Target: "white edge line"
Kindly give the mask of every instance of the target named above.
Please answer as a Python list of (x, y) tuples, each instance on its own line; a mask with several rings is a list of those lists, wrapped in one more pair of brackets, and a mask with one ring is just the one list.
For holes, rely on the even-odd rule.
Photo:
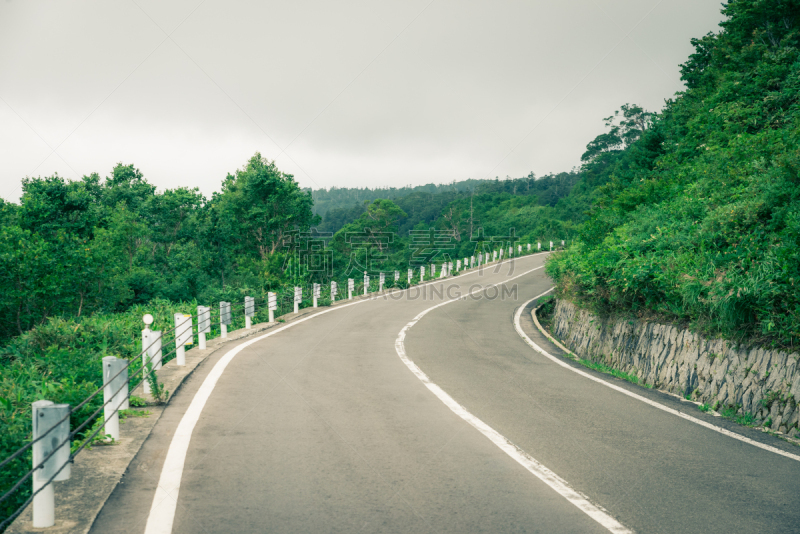
[[(589, 498), (574, 489), (563, 479), (470, 412), (456, 401), (436, 384), (407, 356), (404, 346), (404, 340), (407, 333), (417, 322), (429, 312), (437, 308), (462, 299), (458, 297), (428, 308), (419, 314), (400, 331), (395, 343), (396, 352), (406, 366), (440, 400), (457, 415), (480, 432), (510, 457), (610, 532), (617, 533), (633, 533), (629, 529), (622, 525), (600, 506), (591, 502)], [(494, 285), (500, 285), (542, 268), (540, 266)]]
[[(327, 313), (387, 296), (398, 291), (394, 290), (350, 303), (338, 305), (300, 319), (243, 343), (232, 349), (220, 358), (203, 381), (182, 418), (172, 438), (162, 469), (145, 528), (145, 534), (171, 534), (173, 526), (184, 465), (193, 431), (204, 407), (226, 367), (241, 350), (259, 341), (306, 321)], [(412, 286), (400, 292), (457, 279), (475, 274), (480, 274), (490, 264), (486, 264), (455, 276), (442, 279), (436, 279)], [(543, 253), (536, 253), (506, 260), (507, 263), (538, 256)]]
[(515, 328), (524, 341), (535, 350), (556, 363), (580, 375), (649, 405), (663, 411), (674, 415), (729, 437), (765, 450), (791, 459), (800, 462), (800, 456), (782, 450), (777, 448), (751, 439), (747, 437), (710, 423), (642, 396), (572, 366), (550, 354), (528, 337), (523, 331), (520, 324), (520, 318), (523, 310), (527, 307), (529, 303), (554, 289), (552, 288), (545, 293), (526, 302), (519, 307), (514, 318), (514, 324)]

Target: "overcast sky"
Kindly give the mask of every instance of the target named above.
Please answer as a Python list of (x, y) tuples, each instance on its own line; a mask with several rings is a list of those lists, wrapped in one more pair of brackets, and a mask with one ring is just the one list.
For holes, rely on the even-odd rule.
[(340, 2), (300, 0), (281, 2), (198, 0), (107, 0), (87, 2), (22, 0), (0, 0), (0, 197), (17, 202), (21, 177), (56, 174), (72, 179), (94, 172), (107, 176), (116, 162), (133, 163), (160, 189), (197, 185), (206, 196), (219, 189), (221, 180), (258, 151), (307, 187), (399, 185), (558, 172), (577, 166), (585, 145), (604, 129), (601, 120), (627, 101), (657, 111), (681, 86), (678, 66), (692, 51), (690, 39), (718, 29), (720, 0), (569, 0), (485, 1), (423, 0)]

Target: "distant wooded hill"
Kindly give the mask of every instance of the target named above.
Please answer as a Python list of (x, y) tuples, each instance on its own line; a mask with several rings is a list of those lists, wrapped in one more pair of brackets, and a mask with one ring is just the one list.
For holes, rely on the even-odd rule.
[(477, 196), (483, 204), (487, 201), (486, 195), (493, 195), (493, 202), (500, 202), (500, 196), (527, 196), (526, 204), (554, 207), (561, 198), (567, 196), (580, 177), (578, 172), (566, 172), (538, 178), (532, 173), (525, 177), (487, 180), (469, 179), (448, 184), (430, 184), (412, 187), (390, 188), (337, 188), (312, 190), (315, 213), (322, 216), (322, 221), (316, 228), (322, 232), (335, 232), (365, 213), (368, 204), (377, 199), (392, 199), (407, 215), (400, 223), (398, 230), (400, 235), (405, 235), (421, 222), (430, 227), (442, 216), (445, 208), (455, 201)]

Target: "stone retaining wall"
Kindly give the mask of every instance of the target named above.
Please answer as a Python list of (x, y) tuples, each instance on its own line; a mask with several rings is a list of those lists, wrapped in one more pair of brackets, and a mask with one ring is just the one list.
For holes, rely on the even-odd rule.
[(719, 402), (721, 406), (738, 406), (742, 412), (752, 413), (760, 424), (769, 423), (771, 428), (794, 436), (800, 434), (797, 430), (800, 414), (797, 403), (800, 398), (800, 371), (798, 364), (799, 354), (758, 348), (739, 348), (723, 340), (708, 340), (687, 330), (680, 330), (672, 326), (653, 323), (624, 320), (603, 320), (567, 301), (560, 300), (556, 303), (551, 332), (576, 354), (583, 358), (602, 363), (638, 377), (640, 383), (683, 396), (691, 395), (691, 399), (712, 406)]

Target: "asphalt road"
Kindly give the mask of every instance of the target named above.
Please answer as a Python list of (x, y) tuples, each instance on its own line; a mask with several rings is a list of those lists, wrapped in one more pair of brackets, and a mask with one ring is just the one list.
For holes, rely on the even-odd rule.
[[(230, 362), (213, 390), (190, 437), (172, 532), (604, 532), (608, 530), (532, 474), (444, 404), (401, 360), (394, 346), (400, 331), (419, 313), (448, 299), (447, 294), (430, 295), (432, 287), (449, 289), (450, 298), (466, 293), (473, 284), (491, 285), (543, 264), (544, 254), (516, 259), (512, 275), (507, 266), (436, 283), (422, 296), (417, 289), (399, 299), (374, 299), (321, 315), (246, 347)], [(407, 332), (404, 351), (444, 392), (635, 532), (800, 532), (800, 462), (745, 444), (649, 406), (569, 371), (533, 351), (516, 333), (512, 316), (518, 306), (552, 286), (541, 268), (507, 283), (511, 296), (460, 300), (432, 310)], [(179, 421), (222, 353), (205, 361), (180, 389), (94, 524), (93, 532), (144, 532), (164, 460)], [(523, 327), (530, 337), (537, 336), (527, 314), (523, 314)], [(655, 392), (644, 391), (659, 402), (682, 404)], [(779, 448), (791, 447), (772, 437), (756, 435)], [(546, 340), (536, 337), (536, 343), (557, 352)]]

